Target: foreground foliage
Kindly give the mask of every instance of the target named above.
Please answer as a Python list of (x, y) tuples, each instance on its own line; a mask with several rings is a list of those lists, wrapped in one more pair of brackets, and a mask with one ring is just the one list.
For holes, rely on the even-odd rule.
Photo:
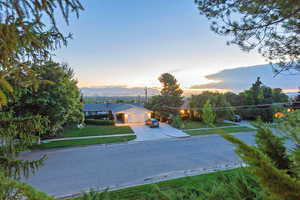
[(224, 199), (229, 200), (242, 200), (249, 199), (262, 200), (263, 198), (260, 187), (254, 177), (243, 169), (232, 170), (189, 177), (166, 181), (161, 182), (154, 184), (138, 186), (120, 190), (100, 193), (95, 191), (93, 191), (86, 193), (81, 197), (72, 199), (75, 200), (136, 200), (220, 200)]
[(238, 45), (242, 50), (249, 51), (255, 48), (257, 48), (262, 55), (272, 61), (279, 62), (279, 69), (276, 69), (278, 73), (285, 70), (294, 69), (300, 70), (300, 66), (299, 62), (300, 58), (300, 53), (299, 49), (300, 43), (300, 36), (299, 32), (300, 22), (300, 2), (297, 0), (270, 0), (266, 1), (256, 0), (222, 0), (195, 0), (196, 3), (201, 14), (202, 14), (212, 21), (211, 26), (212, 30), (218, 34), (228, 36), (232, 38), (228, 43)]
[(18, 156), (21, 151), (25, 150), (30, 146), (37, 141), (37, 137), (48, 131), (47, 126), (53, 122), (39, 113), (32, 114), (33, 112), (26, 115), (20, 115), (12, 110), (10, 104), (18, 102), (20, 93), (18, 86), (22, 86), (28, 90), (37, 89), (41, 82), (33, 68), (33, 64), (40, 66), (51, 60), (51, 52), (61, 46), (67, 44), (67, 39), (71, 37), (62, 34), (56, 25), (56, 16), (62, 15), (68, 24), (69, 15), (74, 12), (78, 17), (79, 11), (83, 9), (79, 1), (77, 0), (0, 0), (0, 61), (0, 199), (11, 200), (34, 200), (53, 199), (45, 194), (38, 192), (33, 188), (16, 181), (22, 176), (27, 176), (31, 173), (34, 173), (42, 164), (46, 156), (34, 161), (26, 160), (19, 160)]
[[(83, 123), (83, 114), (81, 110), (82, 106), (80, 92), (77, 86), (77, 82), (74, 76), (73, 70), (65, 64), (61, 64), (53, 62), (47, 62), (42, 65), (33, 65), (32, 70), (35, 74), (36, 78), (39, 82), (38, 88), (27, 87), (23, 85), (11, 84), (14, 86), (18, 100), (9, 104), (9, 108), (15, 111), (20, 116), (40, 115), (49, 119), (49, 126), (48, 135), (53, 135), (57, 134), (63, 130), (63, 125), (68, 124)], [(13, 79), (11, 83), (14, 83)]]
[[(251, 173), (256, 176), (263, 189), (266, 196), (268, 196), (268, 199), (277, 200), (287, 199), (288, 200), (296, 200), (300, 199), (300, 173), (299, 169), (300, 153), (300, 142), (299, 138), (300, 132), (300, 111), (296, 111), (291, 113), (287, 113), (280, 119), (279, 124), (280, 129), (283, 131), (283, 136), (278, 135), (265, 125), (261, 123), (257, 124), (258, 130), (256, 136), (256, 142), (257, 146), (251, 146), (246, 144), (240, 140), (230, 135), (223, 134), (223, 137), (232, 143), (236, 146), (236, 151), (243, 161), (250, 165)], [(288, 146), (284, 145), (284, 141), (288, 138), (295, 144)]]

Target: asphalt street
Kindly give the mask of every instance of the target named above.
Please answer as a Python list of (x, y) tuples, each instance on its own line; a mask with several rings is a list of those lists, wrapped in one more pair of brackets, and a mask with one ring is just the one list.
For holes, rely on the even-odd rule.
[[(192, 170), (202, 168), (209, 168), (239, 161), (233, 150), (233, 146), (218, 135), (212, 135), (208, 136), (199, 136), (187, 138), (173, 139), (165, 139), (153, 141), (141, 142), (131, 142), (122, 144), (104, 145), (96, 145), (84, 147), (78, 147), (40, 151), (34, 151), (30, 153), (26, 153), (21, 156), (25, 159), (36, 159), (47, 153), (48, 158), (44, 166), (39, 169), (37, 173), (26, 180), (29, 184), (49, 194), (57, 196), (64, 196), (81, 192), (93, 188), (115, 188), (128, 185), (143, 184), (147, 180), (157, 177), (162, 174), (169, 173), (175, 174), (183, 170)], [(253, 143), (252, 133), (240, 133), (235, 135), (248, 143)]]

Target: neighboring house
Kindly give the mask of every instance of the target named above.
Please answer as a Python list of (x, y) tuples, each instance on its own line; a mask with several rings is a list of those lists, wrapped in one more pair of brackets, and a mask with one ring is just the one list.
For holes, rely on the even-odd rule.
[(84, 104), (83, 111), (85, 115), (85, 116), (94, 115), (109, 114), (109, 113), (113, 115), (116, 122), (117, 123), (139, 123), (144, 122), (148, 119), (151, 118), (151, 113), (153, 112), (143, 107), (143, 105), (139, 104), (114, 103), (105, 103), (103, 104)]

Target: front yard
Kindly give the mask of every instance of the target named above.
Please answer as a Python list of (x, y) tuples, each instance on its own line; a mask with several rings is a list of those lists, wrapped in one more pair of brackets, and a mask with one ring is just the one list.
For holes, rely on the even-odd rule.
[(39, 145), (35, 145), (31, 148), (34, 149), (43, 149), (58, 148), (67, 147), (82, 146), (98, 144), (106, 144), (122, 142), (126, 142), (132, 140), (133, 140), (137, 137), (133, 135), (133, 136), (112, 137), (104, 138), (97, 138), (83, 139), (71, 140), (55, 141), (43, 143)]
[[(200, 121), (185, 121), (184, 124), (184, 128), (182, 129), (189, 129), (204, 128), (210, 128), (207, 125)], [(217, 127), (230, 126), (235, 126), (235, 124), (231, 123), (220, 122), (216, 122), (214, 125)]]
[[(78, 128), (75, 126), (65, 128), (64, 134), (61, 136), (53, 139), (63, 139), (59, 141), (44, 140), (40, 145), (34, 145), (31, 149), (40, 149), (59, 148), (66, 147), (81, 146), (99, 144), (108, 144), (113, 143), (124, 142), (132, 140), (136, 138), (132, 129), (128, 126), (117, 126), (105, 125), (97, 126), (93, 125), (89, 125), (83, 128)], [(81, 137), (88, 137), (91, 136), (107, 136), (109, 137), (97, 138), (80, 138)], [(80, 137), (79, 139), (75, 139), (75, 137)], [(118, 135), (123, 135), (125, 136), (116, 136)], [(126, 134), (133, 134), (131, 135), (125, 135)], [(67, 140), (62, 140), (65, 138)]]
[(216, 128), (200, 130), (185, 130), (184, 132), (192, 136), (203, 135), (217, 134), (222, 133), (230, 133), (245, 132), (249, 132), (256, 131), (256, 129), (248, 128), (249, 127), (244, 127), (240, 126), (242, 127), (236, 127), (220, 128)]
[(133, 133), (133, 130), (128, 126), (104, 126), (106, 125), (100, 126), (89, 125), (85, 127), (80, 129), (74, 126), (66, 128), (63, 137), (62, 135), (63, 138), (74, 137), (97, 136), (113, 135), (120, 134), (128, 134)]

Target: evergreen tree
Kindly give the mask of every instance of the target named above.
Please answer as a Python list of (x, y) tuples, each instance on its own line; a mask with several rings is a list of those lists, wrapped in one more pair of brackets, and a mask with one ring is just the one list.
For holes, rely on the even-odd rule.
[(254, 103), (254, 105), (258, 105), (260, 102), (261, 97), (262, 99), (262, 89), (261, 91), (262, 82), (260, 81), (260, 77), (257, 77), (257, 79), (255, 83), (253, 84), (252, 85), (251, 89)]
[(285, 70), (294, 69), (300, 70), (300, 53), (299, 49), (300, 45), (300, 36), (299, 32), (300, 22), (300, 2), (297, 0), (270, 0), (266, 1), (256, 0), (234, 0), (230, 1), (210, 0), (195, 0), (196, 3), (201, 14), (205, 16), (212, 21), (211, 26), (212, 30), (218, 34), (226, 36), (232, 36), (232, 40), (227, 43), (237, 45), (244, 51), (249, 51), (257, 48), (262, 55), (270, 60), (279, 64), (275, 66), (278, 73)]
[(299, 86), (299, 90), (297, 95), (295, 99), (296, 102), (300, 103), (300, 88)]
[(300, 131), (299, 125), (300, 121), (300, 113), (298, 110), (297, 112), (287, 113), (279, 121), (280, 127), (289, 139), (291, 139), (297, 146), (287, 149), (283, 144), (283, 139), (279, 137), (268, 128), (261, 124), (256, 135), (256, 140), (257, 146), (250, 146), (232, 135), (226, 134), (222, 134), (224, 138), (233, 143), (236, 147), (236, 151), (243, 161), (249, 165), (249, 169), (252, 174), (257, 177), (266, 194), (268, 199), (281, 200), (283, 199), (294, 200), (300, 199), (300, 172), (299, 168), (300, 164), (300, 139), (299, 135)]
[(159, 78), (159, 80), (163, 86), (160, 93), (155, 99), (156, 104), (153, 106), (155, 110), (159, 111), (160, 117), (163, 119), (169, 119), (169, 118), (178, 114), (178, 110), (183, 103), (183, 98), (182, 96), (183, 92), (174, 76), (172, 74), (168, 73), (163, 73)]
[(9, 83), (13, 82), (21, 84), (26, 87), (38, 88), (40, 81), (36, 79), (36, 74), (31, 70), (32, 63), (39, 64), (45, 63), (51, 59), (51, 52), (62, 45), (66, 45), (69, 37), (71, 36), (62, 34), (56, 24), (56, 16), (61, 13), (68, 24), (69, 15), (74, 12), (78, 17), (79, 11), (83, 9), (78, 0), (9, 0), (0, 0), (0, 33), (1, 37), (0, 44), (0, 122), (0, 191), (0, 199), (5, 199), (9, 200), (16, 199), (36, 199), (40, 200), (47, 199), (52, 199), (28, 186), (17, 182), (17, 180), (21, 175), (26, 176), (35, 171), (41, 166), (45, 157), (35, 161), (22, 160), (18, 160), (19, 153), (35, 143), (36, 137), (44, 133), (47, 129), (49, 121), (45, 118), (38, 115), (22, 117), (17, 116), (15, 113), (11, 112), (11, 108), (7, 105), (18, 101), (18, 95), (20, 91)]

